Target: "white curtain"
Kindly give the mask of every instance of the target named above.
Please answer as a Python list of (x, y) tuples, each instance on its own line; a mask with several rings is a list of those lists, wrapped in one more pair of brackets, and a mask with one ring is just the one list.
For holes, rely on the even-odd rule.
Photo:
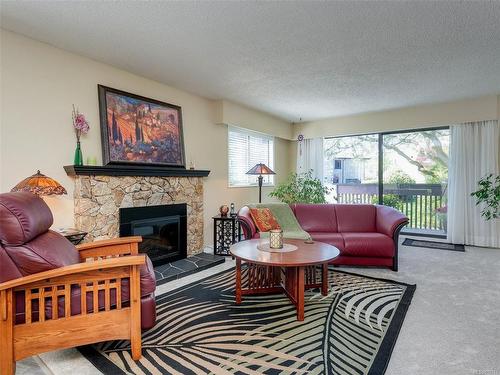
[(451, 126), (449, 169), (448, 214), (448, 222), (447, 237), (449, 242), (460, 244), (491, 247), (500, 247), (500, 219), (494, 219), (487, 221), (480, 215), (481, 206), (476, 206), (475, 199), (470, 194), (478, 189), (478, 180), (491, 173), (495, 175), (499, 175), (499, 125), (497, 121), (483, 121)]
[(312, 139), (305, 139), (301, 141), (298, 141), (297, 150), (297, 173), (299, 174), (307, 172), (310, 170), (313, 170), (313, 177), (317, 178), (323, 182), (323, 138), (316, 138)]

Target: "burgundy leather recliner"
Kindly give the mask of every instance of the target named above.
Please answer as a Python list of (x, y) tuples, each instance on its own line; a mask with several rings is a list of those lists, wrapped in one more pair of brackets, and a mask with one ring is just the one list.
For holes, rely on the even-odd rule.
[[(408, 218), (396, 209), (387, 206), (366, 204), (292, 204), (290, 206), (301, 227), (310, 234), (313, 240), (330, 244), (340, 249), (340, 256), (330, 263), (337, 265), (377, 266), (391, 267), (396, 272), (398, 268), (398, 238), (400, 230), (408, 223)], [(259, 234), (249, 213), (247, 206), (241, 208), (238, 214), (246, 238), (259, 238)]]
[[(49, 229), (53, 222), (53, 217), (49, 208), (43, 200), (30, 193), (22, 192), (0, 194), (0, 283), (36, 273), (70, 265), (80, 263), (79, 254), (74, 245), (63, 236)], [(153, 266), (150, 260), (146, 256), (146, 262), (140, 269), (141, 311), (141, 329), (148, 329), (154, 326), (156, 319), (156, 308), (154, 294), (156, 283)], [(79, 288), (73, 288), (71, 292), (71, 315), (76, 315), (80, 313), (80, 303), (81, 297)], [(18, 293), (15, 297), (16, 309), (16, 323), (24, 323), (24, 296)], [(122, 281), (121, 302), (126, 304), (129, 299), (129, 279)], [(45, 304), (44, 309), (46, 317), (50, 317), (52, 313), (52, 304), (49, 299)], [(93, 302), (92, 293), (87, 293), (87, 309), (92, 312)], [(100, 310), (104, 305), (104, 295), (99, 294), (98, 302)], [(64, 316), (64, 304), (60, 303), (58, 307), (59, 316)], [(40, 306), (33, 306), (32, 313), (35, 317), (39, 314)], [(116, 302), (116, 295), (111, 295), (111, 306)]]

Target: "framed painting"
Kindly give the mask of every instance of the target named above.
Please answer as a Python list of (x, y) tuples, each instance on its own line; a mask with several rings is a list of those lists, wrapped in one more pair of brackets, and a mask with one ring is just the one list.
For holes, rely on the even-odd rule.
[(102, 149), (104, 164), (162, 165), (173, 167), (185, 167), (185, 156), (183, 139), (182, 118), (181, 107), (167, 103), (103, 86), (98, 86)]

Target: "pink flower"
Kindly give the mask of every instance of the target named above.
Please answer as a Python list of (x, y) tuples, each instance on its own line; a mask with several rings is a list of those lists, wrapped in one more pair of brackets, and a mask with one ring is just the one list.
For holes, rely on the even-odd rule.
[(83, 114), (77, 113), (77, 114), (74, 120), (74, 125), (75, 129), (79, 130), (82, 134), (86, 134), (89, 130), (89, 125), (85, 118)]
[(84, 115), (78, 112), (78, 111), (73, 104), (73, 111), (72, 116), (73, 120), (73, 124), (75, 131), (77, 139), (77, 141), (80, 141), (80, 138), (81, 134), (85, 134), (89, 131), (90, 127)]

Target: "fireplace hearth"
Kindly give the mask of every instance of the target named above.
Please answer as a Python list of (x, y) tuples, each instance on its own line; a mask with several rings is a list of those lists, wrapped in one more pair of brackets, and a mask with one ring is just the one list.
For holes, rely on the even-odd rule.
[(187, 204), (168, 204), (163, 205), (122, 208), (119, 209), (119, 231), (120, 237), (129, 236), (142, 236), (143, 240), (139, 245), (139, 251), (148, 255), (154, 266), (165, 264), (174, 261), (186, 258), (187, 254)]

